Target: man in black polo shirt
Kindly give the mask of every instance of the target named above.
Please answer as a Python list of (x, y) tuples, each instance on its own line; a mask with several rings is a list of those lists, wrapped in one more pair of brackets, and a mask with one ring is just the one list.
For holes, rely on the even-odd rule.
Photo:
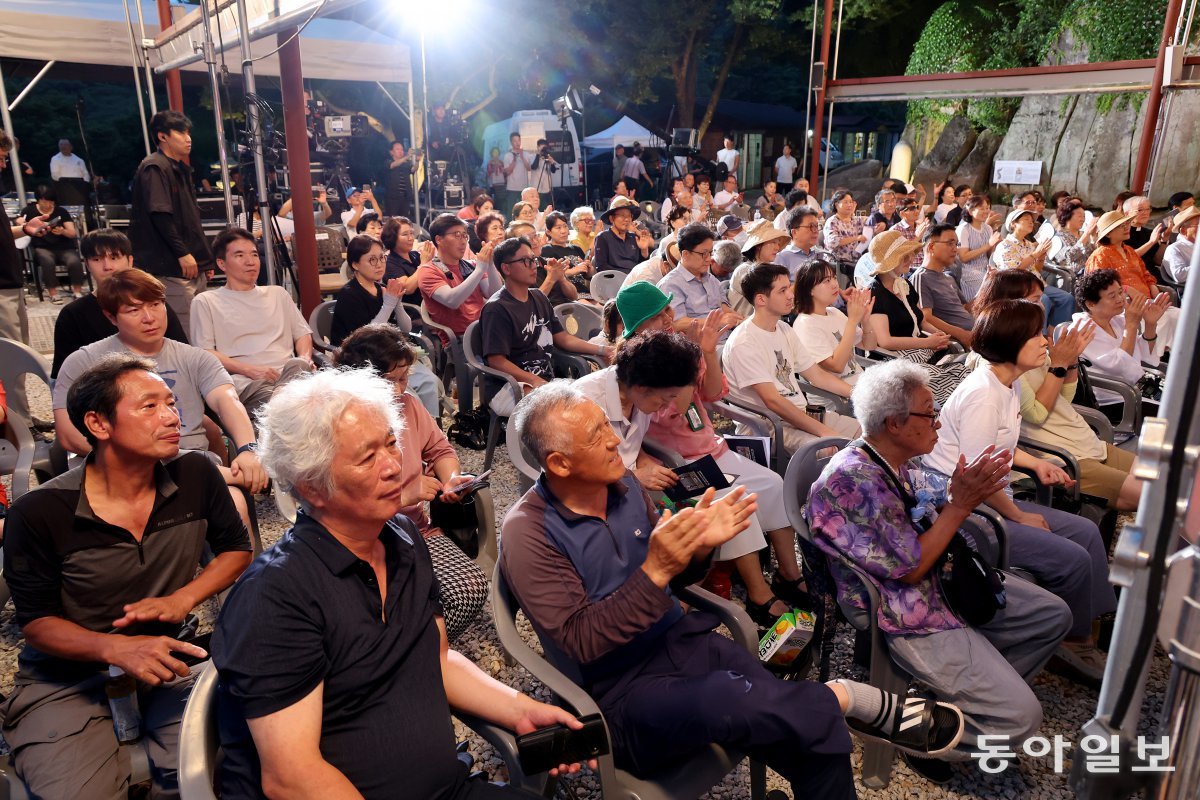
[[(178, 456), (179, 424), (172, 392), (146, 359), (115, 354), (80, 376), (71, 389), (67, 403), (73, 424), (87, 436), (93, 449), (85, 463), (16, 500), (9, 512), (3, 545), (5, 574), (25, 639), (14, 689), (3, 707), (3, 736), (12, 750), (15, 769), (32, 796), (52, 798), (110, 798), (124, 795), (130, 781), (128, 752), (118, 746), (105, 689), (110, 664), (138, 680), (142, 737), (151, 760), (156, 796), (169, 797), (177, 793), (178, 727), (190, 685), (189, 668), (179, 657), (205, 658), (203, 648), (174, 639), (192, 608), (230, 585), (250, 561), (250, 542), (217, 469), (201, 453)], [(198, 560), (206, 543), (216, 557), (197, 575)]]
[(395, 434), (401, 423), (389, 383), (369, 370), (335, 372), (326, 370), (293, 381), (273, 395), (260, 418), (260, 453), (278, 489), (292, 493), (304, 509), (294, 528), (250, 567), (228, 596), (213, 637), (213, 663), (219, 670), (219, 736), (225, 754), (220, 790), (224, 798), (279, 796), (450, 799), (514, 797), (510, 791), (466, 779), (466, 768), (456, 758), (451, 708), (470, 713), (523, 734), (554, 723), (580, 726), (566, 710), (539, 703), (493, 680), (448, 646), (428, 550), (416, 526), (396, 513), (402, 505), (401, 457)]
[(139, 268), (159, 278), (166, 288), (168, 305), (174, 310), (185, 330), (190, 330), (190, 307), (193, 296), (205, 288), (205, 272), (214, 268), (213, 256), (203, 231), (200, 212), (194, 193), (192, 169), (183, 159), (191, 153), (191, 120), (177, 111), (160, 111), (151, 118), (150, 131), (160, 150), (142, 160), (134, 177), (129, 235), (133, 245), (134, 259)]
[[(56, 379), (63, 362), (73, 353), (88, 345), (117, 333), (117, 329), (101, 308), (94, 292), (65, 305), (55, 321), (54, 336), (54, 354), (50, 376)], [(103, 280), (112, 274), (133, 268), (132, 247), (125, 233), (109, 228), (101, 228), (87, 233), (80, 241), (80, 248), (86, 266), (97, 290)], [(165, 337), (186, 344), (187, 336), (172, 309), (168, 305)]]

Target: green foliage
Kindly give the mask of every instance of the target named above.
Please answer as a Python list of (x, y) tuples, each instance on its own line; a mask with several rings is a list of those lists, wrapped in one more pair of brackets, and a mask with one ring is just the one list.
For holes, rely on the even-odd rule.
[[(1002, 69), (1040, 65), (1047, 57), (1064, 32), (1069, 30), (1086, 50), (1089, 62), (1152, 58), (1156, 53), (1167, 0), (987, 0), (977, 5), (951, 0), (933, 13), (914, 49), (905, 74)], [(914, 101), (908, 104), (908, 121), (913, 124), (931, 118), (944, 121), (951, 115), (964, 113), (976, 126), (1004, 134), (1021, 103), (1018, 98), (988, 98), (960, 102)], [(1132, 97), (1139, 103), (1141, 95), (1099, 95), (1097, 102), (1101, 111), (1108, 111), (1115, 103), (1128, 101)]]

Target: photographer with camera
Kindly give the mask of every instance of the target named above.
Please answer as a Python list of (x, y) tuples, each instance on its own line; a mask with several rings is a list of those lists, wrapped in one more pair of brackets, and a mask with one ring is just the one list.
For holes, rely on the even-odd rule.
[(341, 221), (345, 228), (348, 240), (357, 234), (357, 225), (364, 212), (373, 212), (378, 216), (382, 216), (372, 189), (371, 185), (364, 185), (361, 189), (353, 186), (347, 187), (345, 200), (350, 209), (341, 212)]
[(553, 175), (559, 171), (559, 165), (550, 152), (550, 147), (548, 142), (545, 138), (537, 140), (536, 145), (537, 149), (532, 168), (532, 178), (530, 185), (536, 189), (539, 195), (549, 195), (553, 201)]
[(506, 189), (507, 197), (504, 205), (510, 207), (521, 200), (521, 191), (530, 185), (532, 166), (531, 157), (522, 149), (520, 133), (515, 132), (510, 135), (510, 151), (505, 153), (502, 161), (506, 180)]

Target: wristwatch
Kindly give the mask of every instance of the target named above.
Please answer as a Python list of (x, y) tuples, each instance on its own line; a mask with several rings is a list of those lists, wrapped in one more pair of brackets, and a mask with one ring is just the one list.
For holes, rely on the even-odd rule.
[(235, 456), (239, 456), (244, 453), (252, 451), (257, 445), (257, 441), (251, 441), (237, 448)]
[(1068, 368), (1064, 367), (1053, 367), (1053, 366), (1048, 369), (1049, 373), (1060, 379), (1065, 379), (1068, 373)]

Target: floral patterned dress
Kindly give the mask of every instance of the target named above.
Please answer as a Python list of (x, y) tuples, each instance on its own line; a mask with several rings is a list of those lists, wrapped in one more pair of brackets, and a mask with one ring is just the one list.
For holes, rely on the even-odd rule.
[(850, 221), (844, 221), (836, 215), (832, 215), (825, 221), (824, 238), (825, 249), (831, 253), (836, 261), (853, 266), (861, 255), (857, 249), (858, 243), (849, 244), (838, 246), (838, 242), (844, 238), (862, 236), (865, 223), (865, 218), (852, 217)]

